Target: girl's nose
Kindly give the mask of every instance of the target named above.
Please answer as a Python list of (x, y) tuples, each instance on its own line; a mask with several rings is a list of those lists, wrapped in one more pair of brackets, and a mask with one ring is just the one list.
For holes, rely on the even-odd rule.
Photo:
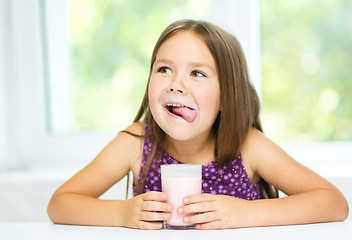
[(185, 85), (184, 87), (182, 79), (178, 76), (176, 76), (172, 81), (170, 84), (170, 86), (168, 88), (168, 92), (171, 93), (171, 92), (176, 93), (185, 94), (186, 92)]
[(172, 92), (179, 93), (183, 94), (184, 92), (184, 90), (180, 88), (177, 88), (170, 86), (168, 90), (168, 92)]

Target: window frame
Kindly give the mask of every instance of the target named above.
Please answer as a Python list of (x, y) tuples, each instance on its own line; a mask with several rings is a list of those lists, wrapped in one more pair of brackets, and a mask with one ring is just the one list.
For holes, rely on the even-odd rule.
[(10, 28), (4, 42), (3, 47), (9, 46), (2, 59), (7, 70), (1, 83), (7, 91), (4, 108), (5, 114), (1, 116), (3, 123), (0, 128), (8, 133), (3, 141), (7, 143), (5, 148), (0, 151), (4, 158), (10, 160), (1, 161), (2, 169), (32, 168), (58, 166), (79, 165), (85, 164), (95, 156), (117, 133), (108, 132), (71, 134), (66, 133), (58, 135), (51, 134), (47, 125), (47, 114), (46, 87), (44, 65), (44, 55), (42, 46), (43, 42), (41, 29), (40, 4), (39, 0), (8, 0), (3, 5), (3, 11), (10, 11), (5, 20)]
[[(0, 144), (5, 147), (0, 148), (0, 169), (27, 168), (38, 168), (58, 166), (84, 165), (91, 161), (108, 142), (115, 136), (118, 132), (105, 132), (71, 133), (65, 132), (55, 135), (50, 132), (47, 126), (48, 115), (47, 94), (48, 87), (45, 80), (47, 74), (44, 69), (45, 57), (42, 46), (43, 42), (41, 24), (40, 0), (5, 0), (0, 6), (2, 13), (9, 9), (9, 13), (4, 15), (5, 21), (1, 24), (3, 39), (0, 43), (0, 51), (4, 50), (4, 54), (0, 58), (0, 107), (6, 114), (0, 115), (0, 129), (3, 133), (0, 138)], [(249, 70), (254, 84), (261, 96), (260, 30), (260, 0), (246, 1), (228, 1), (224, 0), (218, 1), (212, 0), (210, 6), (211, 11), (209, 20), (223, 27), (238, 37), (243, 46), (249, 64)], [(301, 163), (325, 175), (331, 175), (330, 170), (335, 167), (334, 174), (338, 175), (337, 169), (344, 170), (344, 174), (351, 173), (352, 164), (349, 158), (352, 154), (352, 142), (314, 142), (310, 143), (277, 143), (285, 150)], [(63, 91), (70, 92), (69, 83), (66, 82)], [(66, 66), (66, 72), (63, 76), (69, 77), (70, 67)], [(66, 5), (66, 1), (56, 1)], [(72, 110), (68, 109), (68, 116)], [(63, 36), (63, 42), (67, 36)]]

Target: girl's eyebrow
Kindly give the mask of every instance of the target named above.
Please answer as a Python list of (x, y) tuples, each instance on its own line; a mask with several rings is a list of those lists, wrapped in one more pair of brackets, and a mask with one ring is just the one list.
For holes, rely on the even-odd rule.
[(191, 61), (190, 66), (197, 68), (200, 67), (204, 67), (209, 69), (214, 72), (216, 72), (216, 69), (214, 69), (209, 65), (204, 63), (196, 62), (192, 62)]
[[(200, 62), (191, 62), (188, 64), (192, 67), (197, 68), (205, 67), (216, 73), (216, 69), (213, 68), (207, 64)], [(154, 63), (155, 64), (172, 64), (174, 63), (170, 60), (164, 59), (156, 59)]]
[(172, 64), (172, 61), (165, 59), (156, 59), (154, 63), (154, 64), (158, 64), (156, 63), (161, 64)]

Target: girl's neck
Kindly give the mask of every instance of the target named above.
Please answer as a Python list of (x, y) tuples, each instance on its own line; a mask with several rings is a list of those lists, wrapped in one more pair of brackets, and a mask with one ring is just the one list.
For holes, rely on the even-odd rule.
[(179, 161), (183, 163), (192, 164), (200, 164), (204, 165), (211, 162), (215, 159), (214, 152), (215, 142), (215, 138), (209, 136), (208, 138), (200, 141), (189, 140), (187, 141), (181, 141), (173, 139), (168, 138), (168, 143), (167, 152), (174, 158)]

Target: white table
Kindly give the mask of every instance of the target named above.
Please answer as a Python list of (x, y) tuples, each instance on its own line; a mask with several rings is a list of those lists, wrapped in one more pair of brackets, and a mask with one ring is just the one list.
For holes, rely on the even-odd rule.
[(54, 240), (68, 240), (72, 239), (76, 240), (105, 239), (112, 239), (116, 240), (125, 239), (135, 239), (142, 240), (149, 239), (156, 240), (160, 239), (167, 240), (171, 240), (175, 239), (180, 240), (190, 239), (195, 240), (217, 240), (238, 239), (242, 240), (267, 239), (297, 239), (301, 240), (310, 239), (315, 240), (330, 239), (341, 239), (352, 240), (352, 222), (349, 218), (346, 222), (314, 224), (290, 226), (268, 227), (221, 230), (166, 230), (151, 231), (109, 227), (96, 227), (80, 226), (58, 225), (47, 223), (0, 223), (0, 240), (17, 240), (21, 239), (28, 240), (39, 240), (43, 239)]

